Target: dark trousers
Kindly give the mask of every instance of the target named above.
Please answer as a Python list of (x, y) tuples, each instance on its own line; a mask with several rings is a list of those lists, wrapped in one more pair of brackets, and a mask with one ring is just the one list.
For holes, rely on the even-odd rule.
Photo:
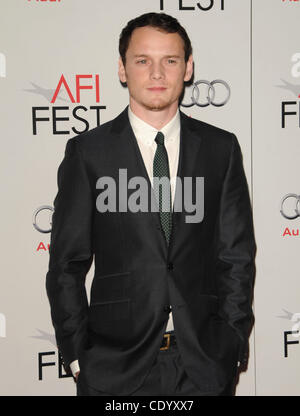
[[(143, 384), (134, 392), (130, 396), (198, 396), (202, 396), (204, 395), (193, 383), (187, 375), (184, 369), (182, 360), (176, 344), (167, 350), (159, 351), (159, 354)], [(79, 375), (77, 386), (77, 395), (80, 396), (114, 396), (113, 395), (93, 389), (82, 381)], [(234, 396), (234, 384), (232, 381), (220, 395), (225, 396)]]

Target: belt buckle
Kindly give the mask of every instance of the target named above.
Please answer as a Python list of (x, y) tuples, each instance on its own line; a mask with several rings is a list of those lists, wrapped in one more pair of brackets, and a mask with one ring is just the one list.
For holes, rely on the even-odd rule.
[(165, 347), (161, 347), (160, 350), (165, 350), (169, 349), (170, 345), (170, 340), (171, 334), (169, 333), (167, 333), (162, 336), (165, 338), (167, 338), (167, 345)]

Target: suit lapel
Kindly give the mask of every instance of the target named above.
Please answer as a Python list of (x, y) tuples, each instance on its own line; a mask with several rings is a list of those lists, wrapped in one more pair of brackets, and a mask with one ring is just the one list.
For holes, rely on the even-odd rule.
[(182, 211), (180, 212), (173, 211), (172, 218), (172, 232), (169, 246), (169, 250), (173, 246), (178, 230), (178, 224), (184, 222), (184, 218), (187, 213), (185, 212), (183, 200), (184, 191), (183, 186), (185, 177), (195, 177), (194, 169), (196, 164), (199, 160), (199, 153), (202, 142), (201, 136), (193, 130), (190, 118), (180, 111), (181, 122), (180, 145), (177, 175), (182, 185), (182, 193), (180, 192), (180, 188), (176, 185), (174, 204), (174, 209), (177, 202), (182, 207)]

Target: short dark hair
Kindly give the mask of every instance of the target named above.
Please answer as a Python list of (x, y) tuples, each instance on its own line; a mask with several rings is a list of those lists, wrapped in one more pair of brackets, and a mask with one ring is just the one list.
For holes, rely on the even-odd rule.
[(146, 13), (140, 16), (129, 21), (122, 31), (120, 35), (119, 42), (119, 52), (124, 65), (126, 61), (126, 54), (133, 31), (137, 28), (148, 26), (161, 30), (167, 33), (178, 33), (181, 37), (184, 43), (185, 58), (185, 62), (188, 62), (189, 57), (192, 53), (192, 49), (191, 42), (189, 38), (185, 29), (181, 25), (176, 18), (173, 17), (164, 13)]

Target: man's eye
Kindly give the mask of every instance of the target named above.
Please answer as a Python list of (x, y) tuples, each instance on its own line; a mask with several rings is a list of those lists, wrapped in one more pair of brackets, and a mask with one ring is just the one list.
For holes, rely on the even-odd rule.
[(142, 64), (146, 64), (147, 60), (146, 62), (146, 59), (140, 59), (142, 60), (138, 60), (137, 63)]
[(168, 59), (167, 63), (168, 61), (168, 64), (175, 64), (176, 62), (176, 60), (174, 59)]

